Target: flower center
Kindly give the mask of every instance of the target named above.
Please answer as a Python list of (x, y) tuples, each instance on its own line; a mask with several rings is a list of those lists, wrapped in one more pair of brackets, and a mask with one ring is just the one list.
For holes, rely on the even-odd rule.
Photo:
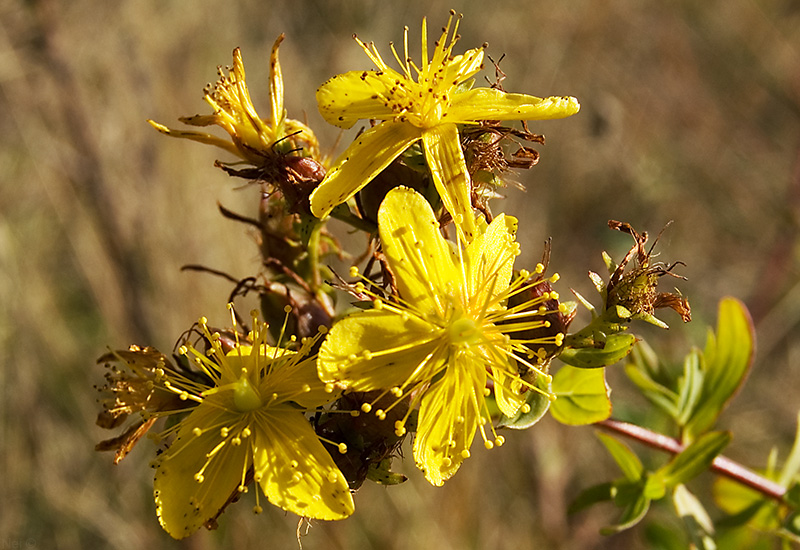
[(451, 345), (457, 345), (467, 347), (476, 344), (480, 341), (481, 331), (479, 325), (472, 319), (468, 317), (462, 317), (452, 322), (449, 327), (449, 338)]
[(239, 412), (248, 412), (262, 407), (263, 403), (257, 391), (250, 383), (244, 370), (238, 381), (234, 385), (234, 405)]

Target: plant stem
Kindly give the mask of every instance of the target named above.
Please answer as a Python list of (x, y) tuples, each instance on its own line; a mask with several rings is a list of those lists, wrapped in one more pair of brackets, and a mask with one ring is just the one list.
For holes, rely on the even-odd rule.
[[(720, 455), (713, 460), (711, 470), (717, 474), (733, 480), (775, 500), (782, 502), (786, 491), (784, 487), (746, 468), (738, 463)], [(684, 450), (684, 446), (678, 441), (672, 438), (637, 425), (609, 419), (595, 424), (600, 428), (637, 441), (653, 448), (673, 454), (677, 454)]]

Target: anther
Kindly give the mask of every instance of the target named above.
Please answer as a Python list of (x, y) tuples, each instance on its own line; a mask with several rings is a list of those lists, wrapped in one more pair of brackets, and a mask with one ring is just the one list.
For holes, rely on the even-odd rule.
[(464, 459), (466, 459), (470, 457), (470, 451), (466, 449), (465, 449), (461, 451), (461, 457)]
[(202, 483), (204, 480), (204, 476), (200, 473), (199, 472), (194, 475), (195, 482)]
[(495, 442), (496, 446), (500, 447), (501, 446), (504, 444), (505, 440), (504, 436), (500, 435), (498, 435), (495, 440)]
[(341, 454), (346, 454), (347, 450), (347, 445), (343, 442), (338, 444), (338, 449)]
[(350, 277), (356, 278), (359, 274), (359, 270), (358, 266), (354, 266), (356, 265), (352, 266), (351, 266), (349, 271)]
[(229, 428), (227, 427), (222, 427), (220, 430), (220, 436), (223, 438), (227, 438), (229, 434)]
[(202, 431), (199, 427), (195, 427), (192, 431), (193, 435), (197, 436), (198, 437), (202, 435)]
[(375, 413), (377, 418), (380, 420), (385, 420), (386, 416), (386, 412), (381, 409), (377, 409)]
[(361, 407), (361, 410), (365, 413), (369, 413), (372, 409), (372, 408), (371, 404), (367, 403), (363, 403)]
[(494, 448), (494, 444), (492, 441), (488, 440), (487, 439), (484, 443), (485, 448), (488, 450), (490, 450)]

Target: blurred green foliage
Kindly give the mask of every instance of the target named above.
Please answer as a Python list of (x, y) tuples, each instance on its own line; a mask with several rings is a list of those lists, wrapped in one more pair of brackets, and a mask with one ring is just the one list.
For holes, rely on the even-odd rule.
[[(404, 24), (416, 30), (423, 15), (437, 29), (451, 7), (465, 15), (460, 28), (464, 49), (489, 41), (488, 54), (502, 62), (505, 89), (538, 95), (568, 94), (580, 98), (583, 111), (572, 119), (530, 126), (548, 137), (539, 166), (516, 176), (528, 192), (508, 188), (507, 212), (520, 218), (521, 263), (536, 264), (545, 238), (553, 236), (552, 268), (561, 273), (560, 291), (592, 292), (587, 270), (601, 271), (600, 250), (625, 251), (630, 240), (606, 228), (607, 219), (623, 220), (654, 233), (673, 219), (659, 246), (667, 258), (685, 261), (683, 293), (691, 299), (695, 321), (686, 327), (664, 313), (672, 331), (653, 336), (673, 343), (700, 342), (722, 294), (740, 297), (752, 312), (760, 344), (749, 382), (721, 418), (721, 428), (734, 427), (735, 438), (725, 452), (742, 463), (758, 465), (772, 444), (786, 452), (794, 434), (797, 400), (785, 396), (800, 381), (800, 271), (798, 267), (798, 208), (800, 204), (800, 5), (791, 0), (497, 2), (490, 8), (475, 0), (417, 3), (290, 1), (220, 3), (208, 1), (70, 2), (9, 0), (0, 7), (0, 279), (0, 544), (45, 548), (240, 547), (294, 547), (297, 519), (274, 510), (253, 519), (249, 506), (231, 507), (217, 532), (203, 532), (182, 545), (170, 540), (156, 522), (149, 469), (140, 449), (118, 466), (91, 449), (104, 435), (93, 424), (96, 411), (92, 387), (103, 375), (93, 361), (107, 349), (138, 342), (169, 351), (177, 336), (202, 314), (224, 325), (229, 282), (204, 274), (178, 271), (183, 264), (203, 264), (242, 277), (257, 272), (257, 250), (242, 227), (221, 217), (214, 202), (244, 213), (256, 211), (254, 194), (212, 167), (217, 152), (157, 135), (144, 119), (168, 122), (193, 111), (206, 112), (200, 88), (216, 78), (214, 66), (229, 64), (231, 49), (241, 46), (256, 107), (267, 106), (268, 49), (281, 31), (288, 35), (281, 51), (290, 117), (306, 118), (331, 151), (339, 131), (323, 124), (314, 104), (315, 87), (337, 72), (368, 66), (362, 52), (349, 38), (354, 31), (365, 41), (400, 43)], [(615, 475), (615, 466), (587, 428), (568, 428), (546, 419), (529, 432), (510, 434), (501, 450), (477, 453), (443, 489), (434, 489), (418, 476), (390, 490), (368, 483), (357, 496), (357, 513), (344, 523), (315, 523), (303, 539), (303, 548), (426, 548), (546, 548), (553, 549), (650, 548), (667, 523), (602, 539), (599, 528), (614, 521), (613, 510), (599, 508), (568, 518), (567, 505), (584, 486)], [(654, 417), (648, 403), (629, 399), (621, 369), (608, 369), (616, 416), (633, 420)]]

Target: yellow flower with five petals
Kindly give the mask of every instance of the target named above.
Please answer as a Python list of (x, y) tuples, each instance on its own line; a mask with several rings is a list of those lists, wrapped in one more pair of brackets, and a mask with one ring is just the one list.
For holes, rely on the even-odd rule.
[(469, 242), (476, 231), (472, 207), (470, 181), (460, 143), (458, 125), (484, 120), (529, 120), (563, 118), (578, 112), (580, 103), (573, 97), (538, 97), (504, 92), (493, 88), (471, 88), (469, 81), (482, 67), (485, 46), (469, 50), (461, 55), (451, 56), (457, 39), (458, 21), (453, 26), (453, 11), (440, 39), (436, 42), (432, 58), (428, 58), (426, 21), (422, 25), (422, 63), (418, 68), (408, 57), (407, 27), (404, 42), (405, 59), (401, 61), (392, 45), (392, 51), (401, 68), (399, 73), (385, 63), (374, 45), (357, 41), (378, 68), (371, 71), (352, 71), (334, 76), (317, 90), (317, 103), (323, 116), (329, 123), (347, 129), (363, 118), (384, 121), (367, 130), (337, 159), (325, 178), (311, 196), (311, 210), (317, 217), (325, 217), (339, 204), (349, 199), (410, 146), (420, 140), (436, 188), (447, 211), (451, 213), (460, 231)]
[[(314, 359), (307, 356), (313, 342), (307, 339), (299, 353), (266, 345), (267, 327), (253, 315), (252, 344), (239, 344), (225, 354), (218, 334), (211, 334), (201, 318), (200, 326), (212, 348), (208, 354), (186, 346), (180, 350), (203, 376), (184, 376), (177, 372), (161, 373), (161, 384), (186, 399), (198, 402), (189, 415), (168, 431), (176, 433), (175, 439), (157, 460), (154, 487), (157, 514), (164, 529), (175, 538), (184, 538), (214, 519), (236, 493), (246, 492), (250, 478), (255, 481), (272, 504), (304, 517), (328, 520), (342, 519), (352, 514), (355, 506), (346, 481), (303, 413), (332, 401), (331, 391), (317, 377)], [(346, 452), (341, 444), (338, 451)]]
[[(516, 219), (501, 214), (488, 225), (478, 227), (479, 234), (469, 245), (453, 247), (442, 236), (433, 210), (421, 194), (401, 186), (390, 191), (379, 208), (378, 221), (382, 247), (400, 295), (387, 301), (374, 294), (374, 308), (349, 315), (335, 323), (321, 347), (317, 362), (320, 379), (337, 387), (354, 391), (384, 390), (380, 398), (391, 393), (398, 400), (411, 398), (410, 410), (419, 405), (417, 433), (413, 448), (416, 463), (433, 485), (441, 485), (460, 468), (479, 429), (487, 449), (504, 442), (502, 436), (488, 437), (484, 426), (491, 421), (485, 398), (490, 384), (499, 410), (511, 417), (525, 407), (526, 391), (539, 391), (525, 374), (548, 377), (537, 365), (544, 352), (531, 352), (539, 344), (560, 344), (564, 334), (532, 341), (513, 336), (547, 325), (543, 303), (558, 296), (548, 292), (507, 308), (508, 297), (527, 294), (532, 285), (527, 272), (513, 277), (513, 262), (520, 249), (514, 239)], [(407, 417), (395, 424), (398, 435), (404, 434)], [(388, 409), (372, 411), (380, 418), (385, 418)], [(371, 412), (369, 403), (361, 410)], [(361, 291), (371, 293), (366, 286)]]

